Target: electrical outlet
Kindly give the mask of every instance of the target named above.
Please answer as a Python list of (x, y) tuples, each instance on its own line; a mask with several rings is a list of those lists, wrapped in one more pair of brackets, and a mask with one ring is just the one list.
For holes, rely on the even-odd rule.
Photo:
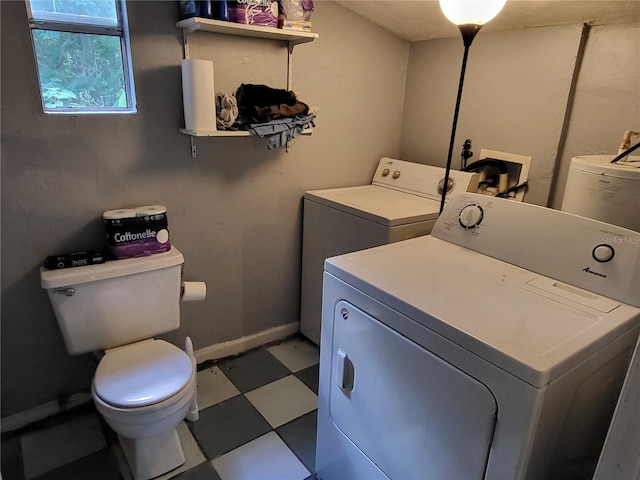
[[(519, 185), (522, 185), (527, 182), (532, 160), (531, 156), (522, 155), (485, 149), (481, 149), (480, 156), (480, 160), (498, 160), (502, 162), (506, 165), (508, 173), (507, 186), (507, 191)], [(505, 197), (519, 201), (523, 201), (526, 190), (526, 187), (508, 193)], [(498, 187), (493, 186), (489, 186), (483, 189), (479, 189), (479, 193), (483, 193), (488, 195), (495, 196), (499, 191)]]

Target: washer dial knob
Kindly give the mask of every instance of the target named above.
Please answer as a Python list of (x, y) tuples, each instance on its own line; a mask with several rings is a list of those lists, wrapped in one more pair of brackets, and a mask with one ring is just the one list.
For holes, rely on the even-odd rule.
[(592, 255), (595, 260), (602, 263), (610, 261), (614, 257), (615, 251), (610, 245), (606, 244), (601, 244), (596, 246), (593, 250)]
[[(450, 177), (447, 182), (447, 193), (451, 192), (453, 189), (455, 185), (455, 179), (454, 179)], [(444, 185), (444, 178), (442, 178), (439, 182), (437, 186), (437, 190), (438, 194), (442, 194), (443, 193)]]
[(484, 213), (482, 207), (476, 204), (469, 204), (463, 208), (460, 212), (459, 217), (459, 222), (462, 227), (466, 229), (472, 229), (478, 226), (481, 222), (483, 218)]

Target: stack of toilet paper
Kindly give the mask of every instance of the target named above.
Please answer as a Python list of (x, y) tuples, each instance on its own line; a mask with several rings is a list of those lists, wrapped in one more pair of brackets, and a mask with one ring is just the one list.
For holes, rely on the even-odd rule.
[(128, 209), (107, 210), (103, 214), (103, 221), (109, 250), (116, 259), (121, 259), (144, 256), (169, 251), (171, 247), (169, 239), (168, 223), (166, 211), (166, 207), (159, 205), (151, 205)]

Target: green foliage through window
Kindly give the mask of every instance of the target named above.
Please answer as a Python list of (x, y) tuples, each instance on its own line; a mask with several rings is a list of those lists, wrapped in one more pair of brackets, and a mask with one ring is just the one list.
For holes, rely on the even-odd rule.
[(33, 35), (42, 93), (46, 108), (102, 108), (107, 107), (126, 108), (126, 97), (123, 105), (124, 79), (123, 64), (119, 37), (42, 30), (33, 30)]
[(126, 33), (118, 18), (115, 0), (30, 0), (32, 35), (44, 109), (48, 112), (83, 112), (87, 113), (108, 112), (135, 112), (133, 89), (129, 78)]

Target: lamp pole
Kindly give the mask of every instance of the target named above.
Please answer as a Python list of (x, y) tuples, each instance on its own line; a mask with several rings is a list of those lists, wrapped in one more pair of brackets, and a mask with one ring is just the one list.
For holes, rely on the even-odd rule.
[(439, 211), (441, 214), (444, 208), (450, 174), (455, 137), (460, 106), (464, 82), (469, 49), (473, 40), (480, 29), (482, 25), (458, 25), (459, 29), (462, 35), (464, 46), (464, 51), (460, 75), (451, 133), (444, 179), (443, 189), (440, 207)]
[(468, 0), (440, 0), (440, 5), (446, 17), (453, 23), (457, 25), (462, 36), (464, 47), (464, 52), (455, 107), (447, 159), (440, 209), (441, 214), (443, 210), (448, 189), (454, 143), (466, 69), (469, 49), (476, 35), (484, 24), (494, 18), (504, 6), (507, 0), (476, 0), (472, 2)]

